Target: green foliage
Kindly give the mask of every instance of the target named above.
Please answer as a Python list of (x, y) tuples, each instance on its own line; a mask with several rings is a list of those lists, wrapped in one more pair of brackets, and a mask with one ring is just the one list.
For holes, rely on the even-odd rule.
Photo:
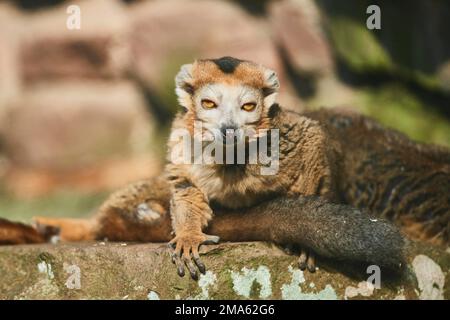
[(350, 67), (356, 71), (381, 70), (388, 70), (392, 68), (392, 62), (388, 53), (378, 42), (373, 32), (367, 29), (366, 26), (349, 18), (337, 16), (337, 17), (330, 17), (331, 25), (329, 29), (331, 39), (337, 53)]
[(386, 85), (379, 88), (367, 88), (362, 90), (357, 93), (358, 104), (363, 112), (377, 119), (385, 125), (396, 129), (406, 134), (413, 139), (418, 141), (438, 144), (450, 146), (450, 121), (437, 113), (429, 106), (415, 97), (413, 94), (400, 85)]
[(29, 199), (20, 199), (8, 194), (5, 192), (0, 192), (0, 217), (20, 221), (29, 222), (33, 216), (66, 217), (89, 217), (93, 212), (102, 202), (106, 197), (108, 193), (98, 193), (90, 194), (78, 193), (66, 190), (52, 194), (37, 198)]
[(161, 74), (163, 77), (161, 80), (160, 84), (158, 84), (157, 93), (162, 103), (169, 109), (172, 114), (174, 114), (180, 109), (175, 92), (175, 82), (174, 80), (176, 75), (180, 69), (181, 65), (190, 63), (199, 57), (194, 52), (186, 51), (181, 54), (177, 54), (167, 57), (165, 65), (163, 66)]

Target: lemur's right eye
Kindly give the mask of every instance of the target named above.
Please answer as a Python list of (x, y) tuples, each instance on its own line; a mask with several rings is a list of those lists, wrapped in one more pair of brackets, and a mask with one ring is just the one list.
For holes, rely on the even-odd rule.
[(213, 102), (213, 101), (205, 99), (204, 98), (201, 102), (202, 107), (206, 109), (212, 109), (217, 107), (216, 103)]
[(246, 104), (242, 105), (241, 109), (245, 110), (245, 111), (249, 112), (253, 111), (256, 107), (256, 103), (244, 103)]

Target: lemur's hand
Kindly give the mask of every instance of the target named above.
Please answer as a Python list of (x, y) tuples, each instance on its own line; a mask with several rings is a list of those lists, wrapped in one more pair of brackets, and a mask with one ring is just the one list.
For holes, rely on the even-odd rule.
[[(206, 271), (205, 266), (200, 259), (199, 250), (200, 245), (205, 244), (216, 244), (220, 241), (218, 236), (208, 235), (201, 232), (194, 233), (190, 231), (188, 232), (181, 232), (173, 239), (168, 244), (170, 254), (173, 262), (177, 267), (178, 275), (183, 277), (185, 273), (184, 264), (188, 269), (191, 276), (195, 281), (198, 277), (197, 268), (203, 275)], [(191, 261), (195, 261), (195, 264)]]

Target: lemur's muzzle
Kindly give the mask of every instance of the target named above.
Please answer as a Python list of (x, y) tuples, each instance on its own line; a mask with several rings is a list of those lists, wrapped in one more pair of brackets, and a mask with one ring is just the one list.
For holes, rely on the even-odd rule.
[(220, 131), (223, 141), (223, 143), (226, 144), (227, 142), (231, 144), (235, 142), (236, 132), (238, 128), (236, 126), (232, 125), (223, 125), (220, 127)]

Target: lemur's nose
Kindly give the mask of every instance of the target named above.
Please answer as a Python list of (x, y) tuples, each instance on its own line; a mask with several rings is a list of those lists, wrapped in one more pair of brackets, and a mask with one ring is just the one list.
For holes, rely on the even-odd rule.
[(234, 134), (237, 129), (238, 128), (234, 125), (222, 125), (220, 128), (221, 135), (225, 138), (227, 135), (227, 131), (228, 133), (228, 135), (234, 135)]

